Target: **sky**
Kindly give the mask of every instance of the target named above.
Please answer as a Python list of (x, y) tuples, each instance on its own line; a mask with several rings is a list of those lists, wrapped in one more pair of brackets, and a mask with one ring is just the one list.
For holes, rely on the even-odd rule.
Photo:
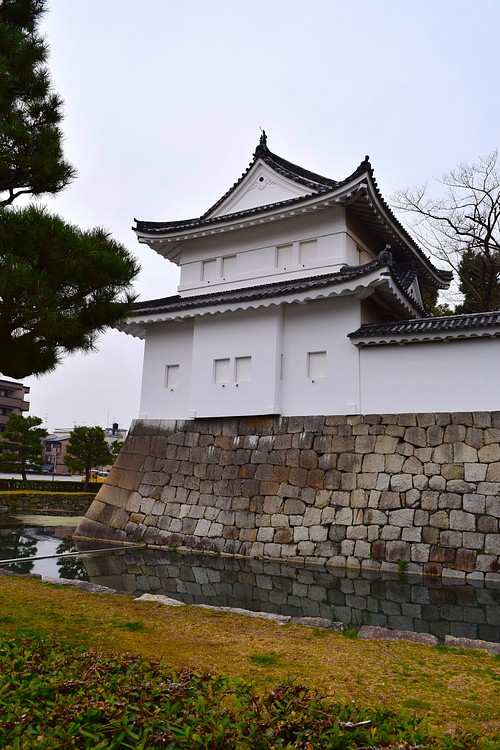
[[(497, 0), (350, 0), (188, 0), (50, 0), (41, 29), (51, 49), (49, 65), (53, 86), (65, 102), (63, 127), (65, 156), (76, 168), (79, 176), (65, 191), (44, 201), (51, 211), (83, 229), (102, 225), (137, 257), (142, 269), (134, 287), (142, 301), (177, 293), (178, 268), (144, 245), (139, 245), (132, 229), (135, 220), (169, 221), (199, 216), (219, 199), (247, 168), (264, 127), (270, 150), (305, 168), (341, 181), (369, 154), (381, 192), (387, 200), (398, 188), (430, 182), (463, 161), (472, 162), (499, 147), (500, 101), (498, 96), (500, 4)], [(70, 356), (51, 374), (22, 381), (31, 388), (29, 414), (41, 417), (49, 431), (87, 424), (128, 428), (139, 413), (143, 342), (113, 329), (100, 336), (96, 353)]]

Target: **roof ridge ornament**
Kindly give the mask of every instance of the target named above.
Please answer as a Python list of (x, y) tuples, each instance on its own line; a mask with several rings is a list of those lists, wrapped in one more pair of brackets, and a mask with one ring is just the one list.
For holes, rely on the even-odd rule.
[(361, 163), (359, 167), (359, 168), (368, 171), (373, 177), (373, 166), (371, 165), (370, 156), (366, 154), (364, 159)]
[(260, 127), (261, 133), (259, 143), (255, 150), (254, 155), (254, 159), (261, 155), (268, 151), (267, 144), (267, 135), (264, 129)]

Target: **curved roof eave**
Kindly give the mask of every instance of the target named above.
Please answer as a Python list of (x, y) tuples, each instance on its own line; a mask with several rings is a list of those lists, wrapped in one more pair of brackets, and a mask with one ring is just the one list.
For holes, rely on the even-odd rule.
[(437, 268), (425, 254), (410, 234), (397, 218), (383, 197), (373, 176), (373, 170), (370, 165), (367, 183), (367, 194), (372, 202), (372, 208), (383, 216), (387, 224), (387, 230), (400, 240), (420, 262), (431, 277), (441, 288), (447, 288), (451, 282), (453, 277), (453, 272)]
[(358, 348), (370, 348), (378, 346), (386, 346), (393, 345), (401, 346), (413, 344), (430, 343), (440, 342), (443, 343), (455, 341), (486, 339), (496, 339), (500, 338), (500, 331), (494, 331), (485, 327), (485, 329), (477, 330), (454, 332), (438, 332), (419, 335), (415, 334), (404, 336), (387, 336), (368, 340), (362, 339), (354, 340), (350, 333), (348, 336)]
[[(154, 244), (154, 249), (164, 257), (176, 261), (180, 255), (179, 243), (185, 240), (209, 234), (216, 234), (243, 227), (289, 217), (297, 209), (303, 212), (325, 208), (333, 202), (355, 204), (362, 194), (363, 185), (371, 202), (371, 208), (385, 224), (385, 230), (395, 238), (419, 263), (433, 285), (443, 288), (448, 287), (452, 279), (452, 273), (438, 268), (430, 261), (404, 226), (399, 221), (381, 194), (373, 174), (373, 168), (367, 155), (350, 176), (341, 181), (336, 181), (304, 169), (269, 151), (264, 135), (254, 153), (252, 161), (242, 175), (226, 193), (200, 217), (178, 221), (162, 222), (149, 222), (135, 219), (137, 226), (132, 228), (141, 243)], [(281, 174), (311, 189), (310, 193), (276, 203), (250, 208), (243, 211), (217, 216), (211, 215), (241, 183), (258, 160), (263, 161)], [(164, 243), (170, 246), (168, 250), (158, 246)]]
[(359, 267), (348, 267), (343, 271), (328, 275), (290, 282), (280, 282), (242, 289), (211, 293), (184, 299), (179, 295), (134, 304), (136, 309), (132, 316), (119, 326), (119, 330), (144, 339), (146, 325), (170, 321), (179, 321), (201, 316), (263, 308), (285, 304), (301, 303), (341, 296), (363, 294), (367, 289), (378, 290), (384, 295), (388, 294), (395, 299), (400, 308), (413, 317), (423, 312), (417, 301), (402, 288), (390, 267), (381, 260), (376, 260)]
[[(144, 221), (136, 219), (137, 227), (131, 227), (138, 236), (152, 238), (160, 233), (175, 235), (198, 227), (227, 222), (232, 223), (247, 216), (270, 212), (317, 198), (344, 188), (371, 168), (368, 157), (347, 177), (341, 181), (332, 180), (293, 164), (271, 152), (261, 142), (254, 153), (254, 158), (243, 174), (223, 196), (201, 216), (189, 219), (163, 222), (151, 221)], [(240, 184), (254, 165), (260, 159), (280, 173), (304, 186), (311, 187), (311, 192), (304, 196), (300, 196), (276, 203), (252, 208), (239, 212), (214, 217), (210, 216), (228, 197)]]

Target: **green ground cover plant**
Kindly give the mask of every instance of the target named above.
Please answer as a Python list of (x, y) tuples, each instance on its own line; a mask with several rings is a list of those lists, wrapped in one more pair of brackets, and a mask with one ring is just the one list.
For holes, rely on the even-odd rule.
[(413, 750), (424, 748), (477, 748), (482, 741), (470, 734), (449, 736), (438, 742), (431, 736), (426, 721), (410, 713), (364, 708), (354, 703), (340, 704), (327, 700), (313, 689), (294, 683), (279, 684), (270, 690), (257, 692), (250, 683), (220, 675), (186, 670), (175, 673), (162, 663), (127, 654), (110, 654), (59, 644), (44, 638), (4, 638), (0, 639), (0, 746), (6, 750), (50, 750), (54, 748), (170, 748), (250, 749), (255, 750), (276, 748), (312, 750), (316, 748), (338, 750), (378, 748)]
[[(168, 731), (159, 747), (296, 748), (416, 748), (497, 750), (500, 746), (500, 713), (498, 703), (500, 660), (485, 652), (439, 648), (401, 641), (362, 641), (329, 631), (319, 638), (315, 628), (277, 623), (230, 613), (187, 606), (169, 607), (152, 602), (137, 602), (126, 596), (92, 594), (67, 586), (46, 584), (31, 578), (0, 576), (0, 633), (3, 639), (0, 684), (1, 747), (22, 750), (33, 747), (138, 748), (155, 747), (152, 738)], [(159, 686), (186, 680), (186, 696), (202, 695), (207, 715), (184, 701), (174, 709)], [(42, 697), (53, 713), (52, 723), (40, 724), (35, 737), (20, 717), (30, 709), (43, 719)], [(79, 745), (49, 744), (58, 724), (69, 725), (76, 722)], [(18, 705), (20, 712), (7, 721), (3, 707)], [(286, 709), (268, 708), (277, 694)], [(349, 729), (340, 722), (372, 722)], [(63, 703), (69, 720), (56, 720)], [(310, 734), (286, 734), (307, 727)], [(30, 714), (33, 726), (39, 720)], [(149, 682), (148, 691), (140, 686)]]

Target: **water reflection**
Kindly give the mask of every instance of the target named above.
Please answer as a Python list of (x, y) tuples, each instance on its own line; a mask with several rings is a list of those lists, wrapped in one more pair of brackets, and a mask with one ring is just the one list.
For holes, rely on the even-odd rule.
[(149, 550), (129, 550), (124, 552), (85, 558), (85, 566), (92, 582), (132, 594), (155, 593), (175, 598), (189, 604), (207, 604), (296, 616), (314, 616), (342, 622), (349, 626), (371, 625), (433, 634), (441, 640), (447, 635), (500, 642), (500, 586), (479, 584), (475, 585), (412, 577), (405, 578), (376, 574), (361, 574), (352, 571), (305, 568), (260, 560), (210, 557)]
[[(71, 526), (34, 526), (14, 522), (0, 526), (0, 560), (52, 556), (47, 559), (28, 559), (4, 566), (12, 572), (87, 581), (130, 594), (155, 593), (175, 598), (189, 604), (205, 604), (294, 616), (313, 616), (341, 622), (350, 627), (372, 625), (434, 634), (443, 642), (445, 635), (500, 642), (500, 585), (467, 584), (416, 577), (400, 578), (396, 576), (352, 572), (340, 569), (306, 568), (260, 560), (206, 556), (162, 551), (122, 549), (118, 551), (95, 553), (96, 543), (73, 542), (70, 535), (75, 531)], [(63, 556), (78, 550), (83, 556)]]
[[(0, 527), (0, 567), (4, 566), (8, 570), (13, 573), (24, 574), (35, 574), (51, 577), (90, 581), (82, 557), (61, 557), (68, 553), (73, 553), (78, 551), (72, 539), (74, 527), (63, 526), (59, 527), (55, 526), (51, 527), (29, 526), (12, 520)], [(2, 563), (3, 560), (20, 560), (8, 564)]]
[[(86, 568), (84, 558), (77, 556), (71, 557), (61, 557), (57, 559), (57, 564), (59, 572), (59, 577), (71, 580), (90, 581)], [(57, 545), (56, 552), (57, 555), (63, 555), (77, 551), (75, 544), (71, 538), (66, 538)]]

